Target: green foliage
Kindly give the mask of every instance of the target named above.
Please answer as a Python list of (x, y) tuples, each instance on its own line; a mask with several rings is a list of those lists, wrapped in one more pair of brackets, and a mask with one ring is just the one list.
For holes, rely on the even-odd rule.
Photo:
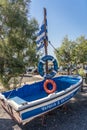
[(75, 45), (76, 46), (74, 42), (69, 40), (67, 36), (64, 38), (64, 39), (60, 48), (58, 48), (58, 52), (55, 51), (56, 56), (59, 61), (60, 65), (62, 65), (63, 63), (63, 65), (68, 63), (71, 62), (73, 57), (72, 57), (74, 50)]
[(78, 71), (79, 74), (83, 77), (85, 77), (85, 74), (83, 68), (80, 68)]
[(85, 38), (84, 41), (79, 44), (77, 49), (78, 57), (79, 62), (82, 63), (87, 62), (87, 40)]
[[(38, 24), (36, 20), (34, 19), (29, 19), (28, 14), (29, 14), (29, 10), (30, 0), (4, 0), (2, 1), (4, 2), (0, 1), (0, 78), (4, 85), (8, 85), (8, 83), (10, 79), (11, 78), (19, 75), (25, 71), (25, 67), (29, 65), (29, 63), (33, 65), (34, 65), (37, 63), (38, 59), (36, 56), (36, 45), (34, 41), (35, 41), (36, 36), (36, 32), (38, 28)], [(26, 60), (25, 62), (26, 56), (28, 60)], [(8, 74), (7, 72), (8, 69)]]
[(70, 41), (67, 36), (63, 39), (63, 41), (61, 47), (57, 49), (59, 51), (57, 52), (55, 51), (56, 56), (59, 61), (60, 65), (63, 65), (71, 63), (74, 64), (83, 63), (84, 65), (84, 62), (87, 62), (87, 40), (84, 36), (80, 36), (80, 37), (75, 40), (77, 41)]

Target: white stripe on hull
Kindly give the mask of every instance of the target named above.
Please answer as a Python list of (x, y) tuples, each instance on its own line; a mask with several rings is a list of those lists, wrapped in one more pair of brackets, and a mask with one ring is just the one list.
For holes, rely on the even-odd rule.
[[(55, 99), (41, 104), (28, 109), (26, 109), (20, 112), (20, 115), (22, 115), (22, 114), (32, 110), (34, 110), (41, 107), (43, 108), (44, 106), (52, 104), (59, 100), (61, 100), (68, 96), (68, 95), (72, 94), (80, 88), (80, 86), (78, 87), (72, 91), (71, 91), (68, 93), (62, 96)], [(71, 99), (67, 100), (59, 105), (54, 107), (54, 108), (51, 109), (44, 112), (43, 110), (43, 113), (37, 115), (24, 120), (22, 120), (22, 123), (25, 123), (35, 118), (36, 117), (48, 112), (62, 105), (68, 101), (70, 100)]]

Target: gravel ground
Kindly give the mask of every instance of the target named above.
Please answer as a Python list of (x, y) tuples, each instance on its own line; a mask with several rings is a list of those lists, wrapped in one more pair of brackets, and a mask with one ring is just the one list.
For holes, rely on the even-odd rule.
[(12, 120), (8, 114), (2, 109), (1, 104), (0, 106), (0, 130), (87, 130), (87, 86), (86, 86), (84, 87), (83, 88), (83, 92), (79, 92), (76, 96), (77, 97), (72, 98), (66, 105), (67, 106), (67, 110), (57, 109), (46, 115), (46, 126), (42, 126), (41, 122), (41, 118), (34, 119), (34, 120), (28, 123), (22, 128), (19, 126), (17, 124), (14, 120)]

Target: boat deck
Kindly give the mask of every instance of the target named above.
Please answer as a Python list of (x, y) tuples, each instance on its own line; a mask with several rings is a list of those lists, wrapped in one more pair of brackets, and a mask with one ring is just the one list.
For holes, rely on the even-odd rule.
[[(18, 103), (19, 104), (21, 103), (34, 101), (45, 97), (49, 95), (45, 92), (43, 85), (44, 85), (44, 81), (39, 81), (41, 82), (37, 82), (33, 84), (28, 85), (28, 84), (25, 85), (19, 88), (6, 92), (3, 93), (6, 98), (9, 99), (10, 99)], [(58, 77), (53, 79), (57, 85), (57, 89), (56, 92), (59, 92), (66, 89), (72, 85), (77, 83), (75, 82), (78, 82), (79, 79), (77, 77), (77, 81), (76, 78), (70, 78), (72, 77), (68, 78), (70, 77), (67, 78), (67, 76), (60, 76), (62, 77)], [(52, 87), (52, 86), (50, 83), (49, 86), (50, 90)]]

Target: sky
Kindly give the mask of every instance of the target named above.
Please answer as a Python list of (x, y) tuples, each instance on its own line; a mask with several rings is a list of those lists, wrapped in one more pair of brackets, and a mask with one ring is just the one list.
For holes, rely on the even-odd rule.
[[(45, 7), (47, 9), (47, 13), (48, 29), (48, 37), (51, 42), (54, 46), (56, 48), (60, 47), (62, 43), (62, 41), (67, 34), (70, 40), (74, 40), (82, 35), (85, 35), (83, 36), (87, 37), (87, 0), (32, 0), (30, 7), (30, 16), (36, 18), (37, 22), (38, 20), (39, 25), (41, 25), (43, 20), (43, 8)], [(51, 51), (47, 52), (52, 55), (54, 55), (53, 51), (55, 50), (50, 46), (48, 49)]]

